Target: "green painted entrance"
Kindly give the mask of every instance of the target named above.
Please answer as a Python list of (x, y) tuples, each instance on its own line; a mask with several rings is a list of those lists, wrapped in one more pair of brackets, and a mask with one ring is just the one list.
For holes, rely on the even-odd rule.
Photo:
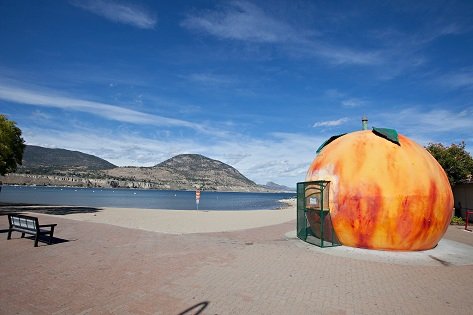
[(330, 247), (340, 245), (332, 225), (329, 206), (329, 201), (330, 181), (311, 181), (297, 183), (297, 234), (298, 238), (309, 243), (322, 247)]

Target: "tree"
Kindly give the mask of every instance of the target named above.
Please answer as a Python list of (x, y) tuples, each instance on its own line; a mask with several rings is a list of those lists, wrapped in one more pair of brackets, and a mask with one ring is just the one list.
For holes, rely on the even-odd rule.
[(452, 187), (456, 184), (465, 181), (469, 179), (473, 173), (473, 159), (469, 152), (465, 151), (465, 144), (463, 141), (458, 144), (453, 144), (447, 147), (439, 143), (430, 143), (426, 148), (444, 169), (448, 177), (450, 184)]
[(21, 136), (21, 130), (17, 127), (15, 122), (8, 120), (4, 114), (0, 114), (0, 175), (5, 175), (6, 173), (15, 172), (17, 168), (17, 165), (21, 165), (25, 146), (23, 138)]

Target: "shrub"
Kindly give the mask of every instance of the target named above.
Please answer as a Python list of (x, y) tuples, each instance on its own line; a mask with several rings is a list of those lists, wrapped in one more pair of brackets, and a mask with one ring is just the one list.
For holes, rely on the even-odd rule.
[(465, 222), (461, 217), (453, 216), (451, 220), (451, 225), (464, 225), (465, 223)]

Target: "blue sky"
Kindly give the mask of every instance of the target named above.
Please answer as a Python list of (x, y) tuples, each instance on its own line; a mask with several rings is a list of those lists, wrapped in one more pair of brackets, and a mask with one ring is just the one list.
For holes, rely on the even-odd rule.
[(0, 111), (18, 123), (27, 144), (74, 150), (96, 155), (118, 165), (151, 166), (180, 153), (197, 153), (228, 163), (257, 183), (274, 182), (291, 186), (302, 181), (319, 145), (330, 136), (360, 129), (362, 115), (368, 116), (370, 126), (393, 128), (423, 145), (433, 142), (448, 144), (465, 141), (469, 153), (473, 151), (473, 1), (132, 1), (22, 1), (0, 0)]

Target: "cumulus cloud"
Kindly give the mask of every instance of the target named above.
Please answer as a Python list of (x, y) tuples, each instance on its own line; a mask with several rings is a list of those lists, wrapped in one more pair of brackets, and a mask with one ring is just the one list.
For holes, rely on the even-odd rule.
[(75, 6), (105, 18), (111, 21), (119, 23), (126, 24), (143, 29), (152, 29), (156, 26), (157, 20), (156, 16), (144, 9), (132, 4), (128, 4), (120, 2), (101, 0), (85, 0), (81, 1), (78, 0), (70, 2)]

